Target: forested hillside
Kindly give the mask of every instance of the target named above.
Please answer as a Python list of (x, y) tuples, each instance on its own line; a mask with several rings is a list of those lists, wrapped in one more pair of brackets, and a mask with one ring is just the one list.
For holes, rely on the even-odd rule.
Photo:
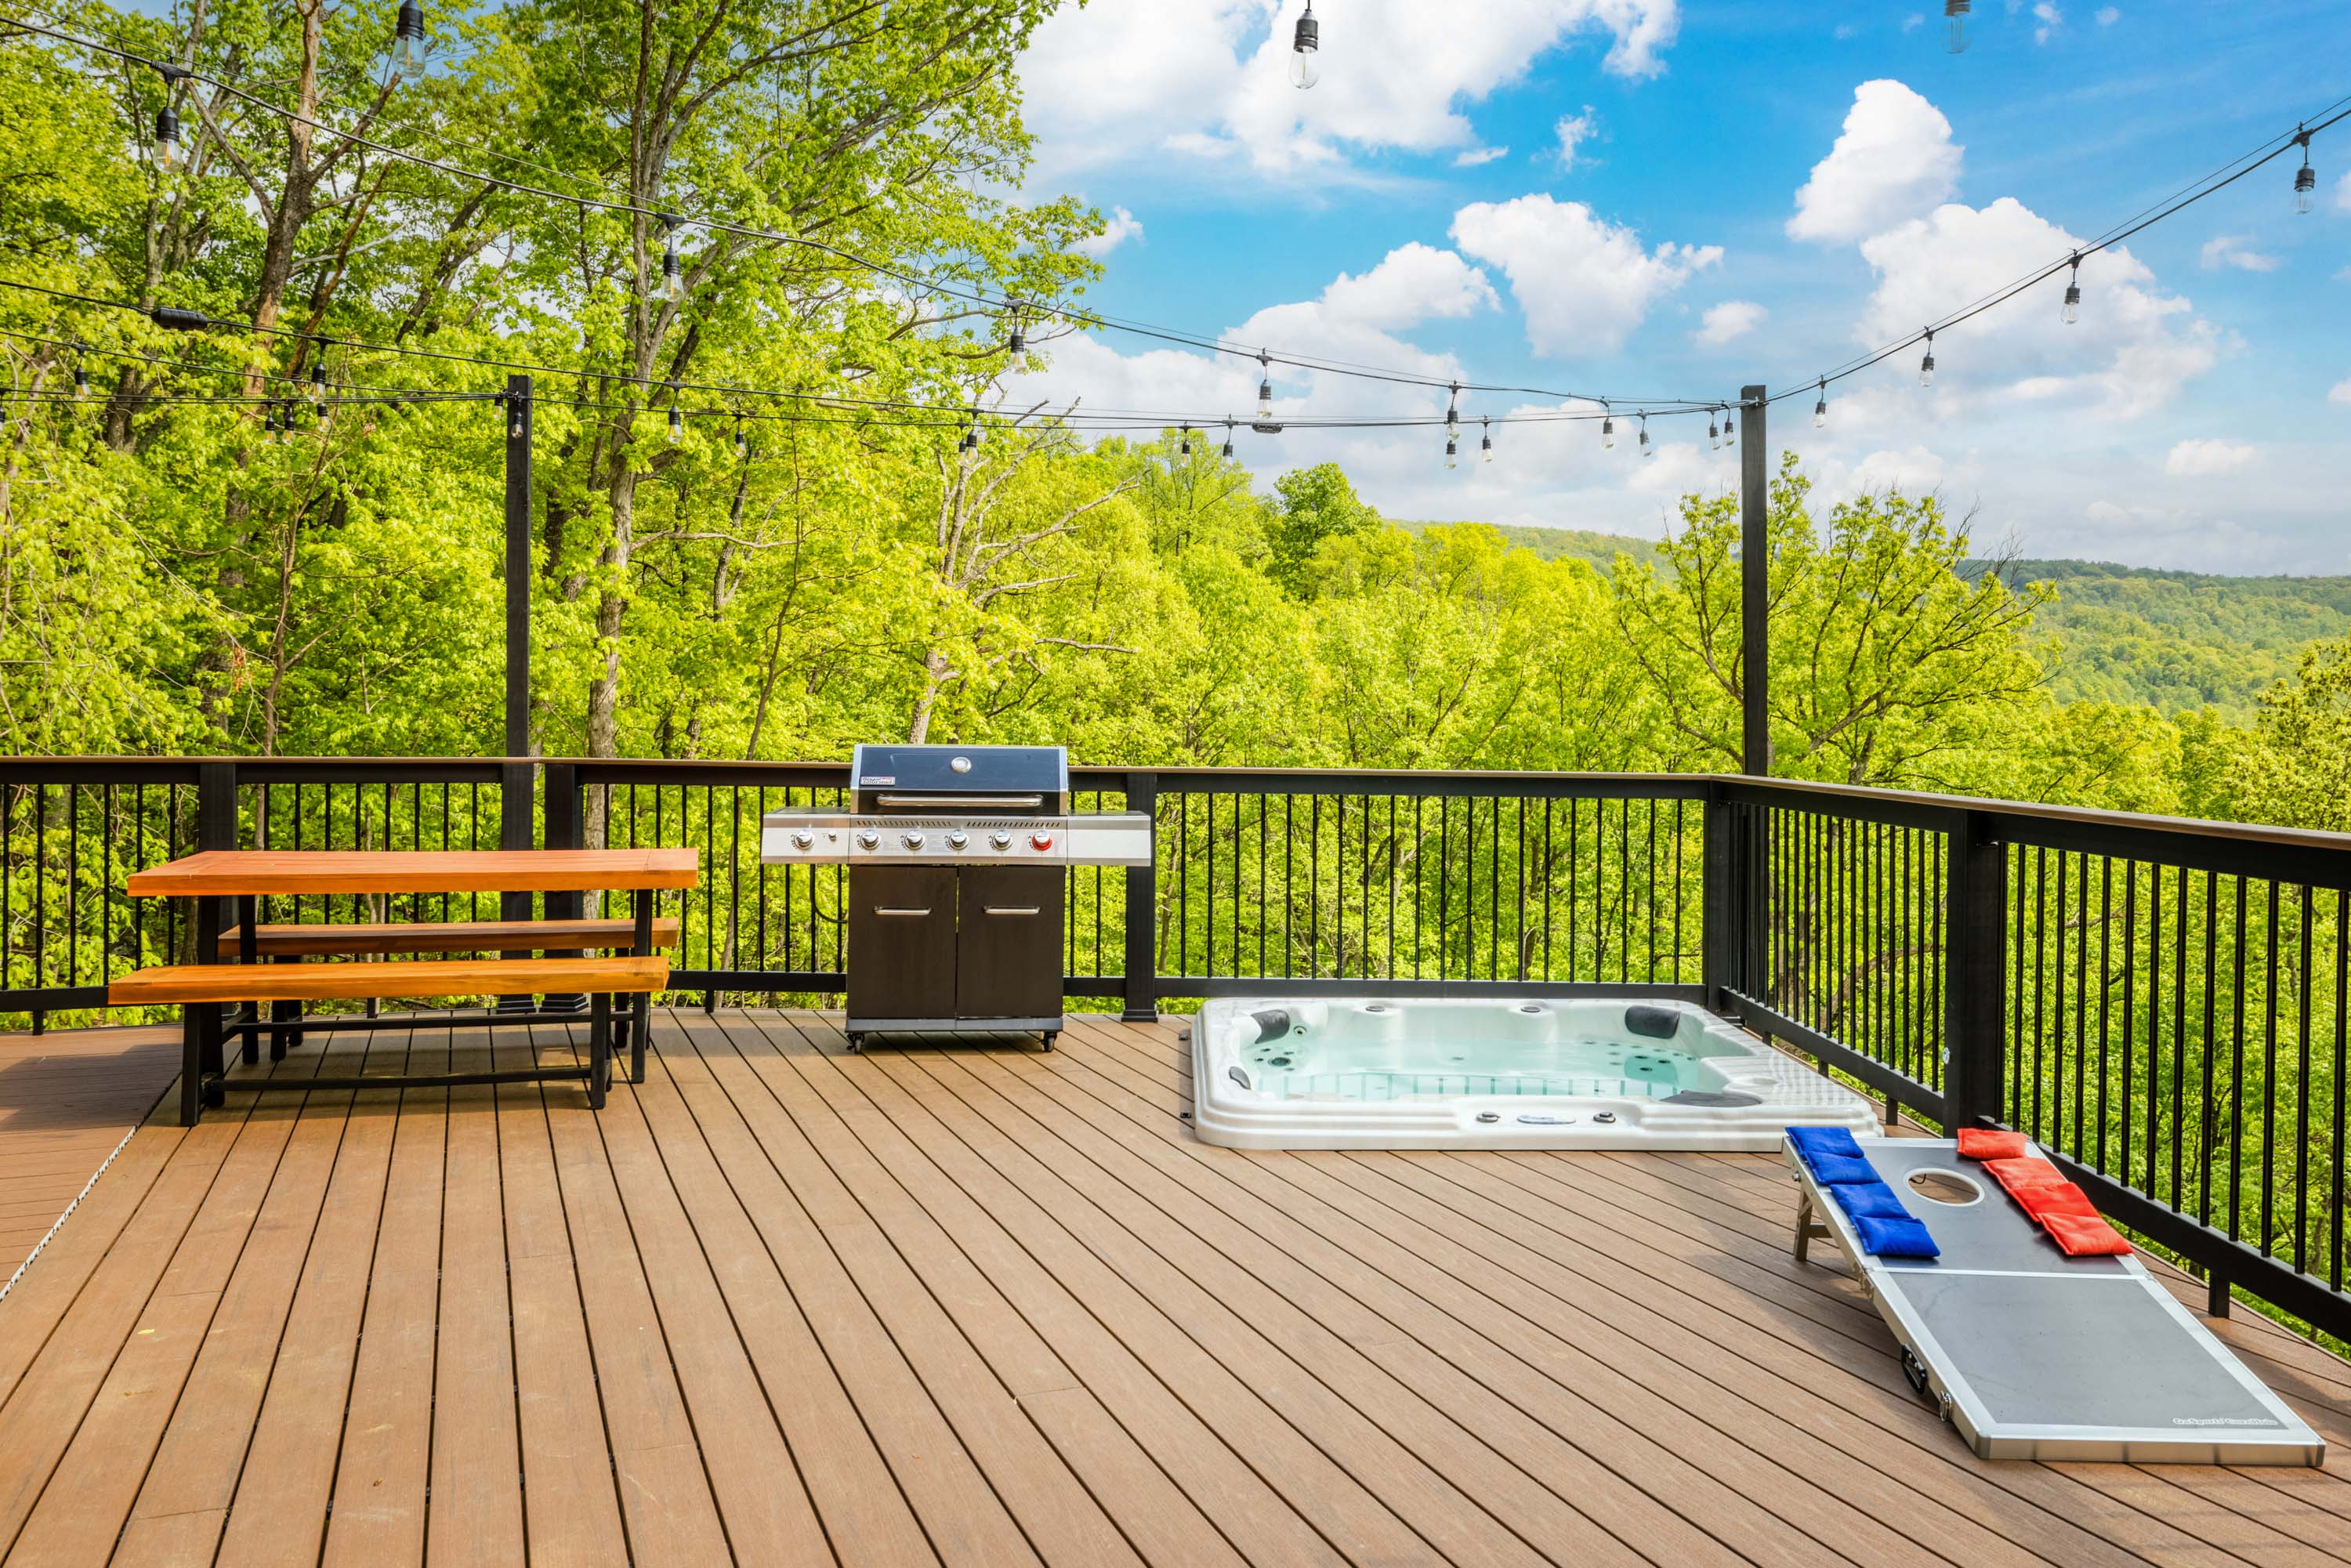
[[(2055, 596), (2039, 613), (2038, 625), (2057, 639), (2050, 689), (2062, 699), (2146, 703), (2172, 715), (2211, 706), (2242, 716), (2273, 685), (2294, 674), (2304, 650), (2317, 640), (2342, 636), (2351, 629), (2351, 577), (2238, 577), (2126, 567), (2100, 561), (2019, 559), (2000, 568), (2009, 581), (2046, 581)], [(1970, 574), (1985, 570), (1985, 563), (1969, 563)]]

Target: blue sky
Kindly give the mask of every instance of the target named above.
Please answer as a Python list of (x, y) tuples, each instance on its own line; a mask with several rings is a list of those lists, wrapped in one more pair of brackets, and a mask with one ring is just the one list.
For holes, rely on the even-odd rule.
[[(1321, 0), (1322, 81), (1301, 93), (1281, 78), (1296, 0), (1092, 0), (1050, 21), (1022, 67), (1038, 157), (1030, 189), (1077, 192), (1120, 222), (1091, 298), (1110, 312), (1326, 356), (1500, 382), (1726, 398), (1749, 381), (1787, 387), (2053, 257), (2351, 91), (2351, 5), (1978, 4), (1966, 53), (1945, 53), (1939, 5), (1823, 7), (1618, 0)], [(1917, 388), (1915, 350), (1832, 390), (1830, 428), (1812, 429), (1809, 400), (1777, 407), (1773, 444), (1799, 451), (1830, 498), (1889, 485), (1939, 491), (1988, 546), (2237, 572), (2351, 569), (2351, 121), (2315, 141), (2320, 210), (2295, 217), (2283, 159), (2083, 267), (2083, 324), (2059, 323), (2059, 282), (1938, 339), (1937, 389)], [(1263, 472), (1336, 457), (1389, 514), (1661, 532), (1681, 491), (1719, 489), (1733, 475), (1698, 426), (1656, 424), (1656, 458), (1602, 454), (1587, 425), (1504, 430), (1494, 465), (1445, 471), (1440, 444), (1417, 432), (1243, 436), (1242, 456)], [(1022, 390), (1107, 406), (1249, 410), (1255, 371), (1114, 335), (1061, 346)], [(1431, 412), (1429, 395), (1332, 378), (1280, 377), (1283, 409), (1314, 413)], [(1466, 399), (1469, 414), (1554, 406), (1537, 399)]]

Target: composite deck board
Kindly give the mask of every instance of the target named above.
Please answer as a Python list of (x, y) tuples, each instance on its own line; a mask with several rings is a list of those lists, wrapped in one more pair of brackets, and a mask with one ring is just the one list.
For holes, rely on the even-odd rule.
[(0, 1281), (5, 1281), (45, 1238), (124, 1137), (143, 1119), (176, 1072), (180, 1047), (177, 1029), (142, 1028), (94, 1029), (0, 1037)]
[[(2217, 1564), (2336, 1568), (2351, 1563), (2351, 1493), (2342, 1459), (2314, 1470), (1979, 1462), (1902, 1384), (1886, 1330), (1836, 1260), (1790, 1261), (1791, 1191), (1771, 1155), (1238, 1153), (1194, 1138), (1182, 1023), (1076, 1019), (1052, 1053), (1011, 1042), (848, 1053), (836, 1018), (811, 1012), (658, 1012), (647, 1083), (618, 1083), (601, 1114), (569, 1083), (239, 1097), (188, 1131), (151, 1116), (0, 1307), (0, 1542), (8, 1563), (1322, 1563)], [(585, 1029), (538, 1024), (524, 1031), (353, 1030), (235, 1074), (381, 1073), (580, 1060)], [(2351, 1443), (2351, 1366), (2244, 1309), (2215, 1330), (2333, 1440)], [(0, 1177), (79, 1183), (72, 1139), (0, 1120)], [(102, 1072), (77, 1062), (45, 1074), (50, 1103), (109, 1103)], [(2160, 1270), (2192, 1306), (2200, 1283)]]
[[(1968, 1520), (1984, 1511), (1981, 1496), (1937, 1510), (1904, 1497), (1920, 1485), (1916, 1473), (1900, 1474), (1881, 1486), (1827, 1446), (1840, 1438), (1864, 1460), (1886, 1449), (1883, 1433), (1852, 1430), (1858, 1424), (1834, 1404), (1814, 1399), (1799, 1379), (1777, 1383), (1738, 1364), (1703, 1364), (1704, 1377), (1689, 1376), (1693, 1338), (1671, 1315), (1656, 1313), (1638, 1293), (1545, 1292), (1449, 1245), (1409, 1214), (1384, 1207), (1342, 1182), (1326, 1182), (1299, 1155), (1270, 1161), (1186, 1142), (1184, 1148), (1232, 1177), (1260, 1205), (1289, 1215), (1301, 1231), (1344, 1247), (1380, 1274), (1442, 1306), (1475, 1333), (1573, 1389), (1591, 1390), (1622, 1409), (1655, 1406), (1642, 1419), (1652, 1439), (1662, 1431), (1689, 1430), (1682, 1416), (1700, 1416), (1733, 1441), (1734, 1460), (1714, 1465), (1719, 1476), (1761, 1488), (1768, 1499), (1801, 1495), (1812, 1483), (1790, 1484), (1770, 1473), (1776, 1456), (1816, 1479), (1826, 1477), (1923, 1542), (1949, 1541), (1986, 1550)], [(1706, 1518), (1721, 1528), (1724, 1512), (1716, 1508)], [(1646, 1338), (1627, 1330), (1636, 1328), (1657, 1324)], [(1692, 1437), (1689, 1448), (1703, 1455), (1706, 1447)], [(2061, 1522), (2033, 1518), (2035, 1529)], [(1740, 1529), (1750, 1521), (1733, 1511)]]

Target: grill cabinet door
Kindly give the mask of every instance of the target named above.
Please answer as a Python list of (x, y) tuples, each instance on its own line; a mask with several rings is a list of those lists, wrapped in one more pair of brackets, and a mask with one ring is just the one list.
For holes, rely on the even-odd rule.
[(1061, 1015), (1063, 996), (1061, 950), (1066, 873), (1060, 867), (968, 867), (960, 871), (960, 933), (956, 999), (957, 1015), (973, 1018), (1043, 1018)]
[(852, 1019), (946, 1019), (955, 1012), (956, 957), (956, 869), (951, 867), (861, 866), (852, 869), (848, 964), (848, 1009)]

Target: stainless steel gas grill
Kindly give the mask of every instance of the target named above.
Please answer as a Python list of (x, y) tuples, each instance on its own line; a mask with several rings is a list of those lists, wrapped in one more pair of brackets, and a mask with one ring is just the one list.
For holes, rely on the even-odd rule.
[(762, 818), (762, 861), (776, 864), (849, 864), (848, 1036), (853, 1050), (873, 1032), (1039, 1032), (1049, 1049), (1063, 1026), (1061, 947), (1067, 869), (1074, 865), (1149, 865), (1153, 855), (1152, 821), (1144, 813), (1071, 814), (1066, 752), (1060, 747), (858, 746), (852, 762), (852, 809), (847, 811), (778, 810)]

